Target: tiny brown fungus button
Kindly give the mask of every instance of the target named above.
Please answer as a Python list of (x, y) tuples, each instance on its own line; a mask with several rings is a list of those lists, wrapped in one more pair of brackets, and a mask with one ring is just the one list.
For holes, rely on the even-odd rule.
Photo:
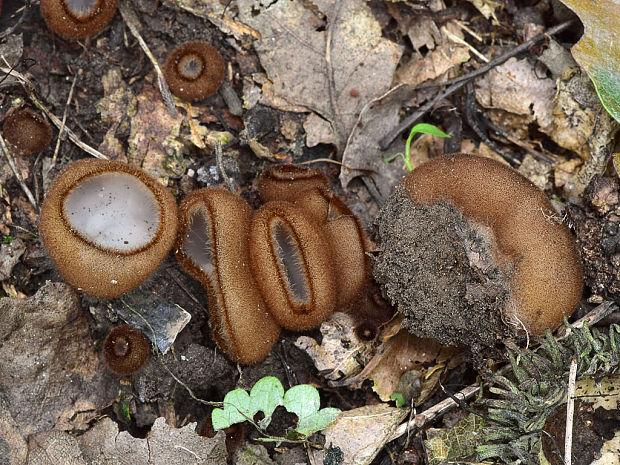
[(40, 5), (42, 15), (48, 27), (61, 36), (70, 39), (81, 39), (95, 34), (105, 28), (112, 19), (116, 12), (118, 4), (118, 0), (41, 0)]
[(108, 368), (116, 373), (123, 375), (129, 375), (139, 370), (145, 365), (149, 358), (151, 349), (151, 345), (148, 339), (138, 330), (127, 324), (123, 324), (112, 329), (104, 341), (103, 352), (105, 361)]
[(213, 95), (219, 88), (224, 78), (225, 72), (225, 63), (220, 54), (214, 47), (203, 42), (196, 41), (184, 43), (178, 46), (168, 57), (164, 67), (165, 76), (172, 93), (186, 101), (201, 100)]
[(583, 284), (581, 261), (573, 237), (543, 192), (514, 170), (494, 160), (466, 154), (454, 154), (437, 157), (417, 168), (405, 177), (377, 217), (377, 246), (380, 251), (374, 264), (373, 274), (397, 309), (406, 316), (405, 325), (419, 336), (436, 338), (443, 343), (473, 347), (479, 352), (523, 331), (539, 336), (547, 329), (553, 330), (574, 311), (581, 297)]
[(100, 298), (112, 298), (121, 295), (142, 283), (158, 266), (170, 250), (176, 238), (177, 224), (177, 208), (175, 200), (168, 190), (142, 170), (121, 162), (95, 159), (84, 159), (68, 165), (58, 176), (52, 185), (42, 206), (39, 225), (40, 236), (47, 251), (66, 281), (89, 295)]
[(52, 138), (52, 129), (45, 119), (39, 114), (29, 109), (23, 109), (10, 114), (5, 120), (3, 126), (3, 135), (7, 142), (14, 146), (24, 155), (33, 155), (39, 153), (49, 146)]

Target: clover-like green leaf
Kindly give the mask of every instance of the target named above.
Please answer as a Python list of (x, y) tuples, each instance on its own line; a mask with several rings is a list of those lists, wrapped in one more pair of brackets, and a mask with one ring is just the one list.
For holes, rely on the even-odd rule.
[(265, 416), (259, 423), (260, 429), (265, 429), (269, 425), (273, 413), (277, 406), (282, 405), (284, 393), (284, 389), (280, 381), (272, 375), (261, 379), (255, 383), (250, 392), (250, 409), (254, 414), (259, 411), (263, 412)]
[(226, 394), (223, 403), (223, 408), (212, 410), (212, 425), (215, 430), (224, 429), (234, 424), (253, 419), (254, 415), (260, 411), (264, 413), (264, 418), (257, 424), (263, 431), (270, 424), (273, 413), (278, 406), (283, 405), (288, 411), (297, 415), (298, 423), (294, 431), (298, 436), (305, 437), (324, 428), (335, 420), (341, 410), (333, 408), (327, 408), (320, 410), (320, 398), (317, 389), (309, 385), (302, 385), (294, 386), (285, 393), (283, 386), (277, 378), (270, 376), (258, 380), (249, 393), (243, 389), (236, 389)]
[(212, 423), (214, 430), (218, 430), (226, 428), (234, 424), (242, 422), (253, 418), (250, 408), (250, 397), (245, 389), (236, 389), (226, 394), (223, 403), (225, 408), (221, 409), (214, 409), (212, 412)]
[(273, 413), (276, 407), (282, 404), (284, 393), (284, 389), (280, 381), (276, 377), (269, 376), (261, 379), (254, 385), (249, 395), (244, 389), (236, 389), (227, 393), (223, 401), (224, 409), (214, 409), (212, 413), (212, 422), (214, 430), (224, 429), (234, 424), (253, 419), (254, 415), (259, 411), (264, 412), (264, 417), (259, 423), (260, 429), (265, 429), (269, 425)]
[(335, 420), (341, 410), (334, 408), (326, 408), (319, 411), (320, 403), (320, 399), (318, 391), (312, 385), (299, 385), (291, 388), (284, 395), (283, 405), (288, 411), (297, 415), (298, 419), (298, 423), (295, 429), (296, 432), (306, 437), (313, 433), (323, 429)]

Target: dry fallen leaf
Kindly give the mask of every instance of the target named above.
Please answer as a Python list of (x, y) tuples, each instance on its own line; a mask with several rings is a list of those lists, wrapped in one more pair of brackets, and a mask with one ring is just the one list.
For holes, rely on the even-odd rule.
[(110, 404), (117, 394), (117, 379), (104, 370), (100, 356), (90, 333), (87, 315), (81, 308), (78, 294), (67, 285), (59, 283), (46, 283), (34, 296), (23, 299), (0, 298), (0, 338), (3, 342), (0, 346), (0, 390), (6, 403), (6, 407), (20, 427), (22, 434), (27, 435), (50, 429), (55, 426), (78, 430), (84, 427), (87, 422), (97, 416), (97, 411)]
[(584, 26), (584, 34), (577, 44), (571, 50), (577, 62), (585, 69), (595, 86), (598, 94), (607, 111), (620, 123), (620, 36), (619, 32), (620, 16), (620, 2), (616, 0), (562, 0), (562, 2), (570, 8), (578, 15)]
[(555, 82), (551, 79), (539, 76), (534, 66), (526, 59), (512, 58), (505, 63), (493, 69), (481, 79), (477, 81), (475, 93), (477, 100), (481, 106), (489, 110), (488, 114), (492, 121), (515, 134), (519, 139), (526, 139), (528, 135), (528, 124), (535, 121), (541, 128), (549, 127), (553, 121), (553, 115), (555, 91)]
[(341, 151), (360, 111), (367, 102), (387, 91), (391, 84), (393, 73), (402, 53), (401, 47), (383, 38), (381, 28), (366, 3), (360, 0), (318, 0), (314, 2), (315, 8), (304, 2), (275, 2), (263, 7), (257, 0), (238, 0), (239, 16), (242, 21), (259, 32), (261, 37), (253, 43), (262, 65), (273, 85), (273, 94), (290, 104), (310, 109), (331, 123), (331, 129), (338, 139), (338, 147)]
[(324, 373), (324, 377), (329, 380), (334, 380), (347, 377), (360, 371), (361, 367), (357, 360), (358, 355), (365, 350), (365, 344), (359, 341), (353, 330), (355, 323), (353, 318), (348, 314), (336, 312), (329, 319), (322, 323), (320, 329), (322, 336), (322, 341), (320, 345), (312, 338), (307, 336), (300, 336), (295, 343), (297, 347), (306, 352), (312, 359), (318, 371)]
[[(357, 408), (340, 414), (336, 421), (321, 432), (325, 435), (325, 444), (339, 447), (344, 454), (344, 463), (348, 465), (363, 465), (370, 464), (408, 413), (407, 409), (393, 408), (384, 403)], [(314, 452), (315, 463), (323, 463), (324, 451)]]
[(404, 165), (398, 161), (388, 164), (382, 162), (382, 155), (388, 156), (400, 152), (404, 152), (404, 142), (399, 138), (385, 151), (381, 151), (378, 142), (383, 136), (400, 122), (400, 110), (403, 101), (407, 101), (413, 93), (411, 87), (400, 85), (381, 96), (370, 102), (364, 107), (350, 136), (342, 158), (343, 166), (340, 175), (340, 183), (345, 189), (352, 179), (363, 174), (369, 175), (380, 193), (387, 198), (398, 182), (406, 173)]
[(147, 85), (137, 97), (137, 111), (131, 120), (131, 130), (128, 142), (128, 149), (127, 156), (130, 163), (143, 169), (153, 176), (165, 181), (170, 176), (181, 176), (185, 170), (182, 151), (183, 143), (177, 139), (184, 119), (183, 115), (177, 112), (176, 116), (171, 116), (156, 87)]
[(405, 373), (417, 372), (417, 377), (407, 380), (411, 383), (419, 382), (420, 388), (418, 396), (421, 391), (423, 379), (427, 372), (423, 365), (435, 360), (441, 347), (439, 343), (431, 339), (420, 338), (411, 334), (405, 330), (401, 330), (391, 341), (390, 347), (382, 355), (381, 360), (368, 376), (374, 382), (373, 389), (385, 403), (389, 401), (393, 393), (397, 391), (402, 377)]

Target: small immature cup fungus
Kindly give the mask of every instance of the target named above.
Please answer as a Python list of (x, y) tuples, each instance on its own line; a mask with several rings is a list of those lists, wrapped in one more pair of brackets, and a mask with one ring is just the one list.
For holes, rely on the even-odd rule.
[(309, 168), (302, 166), (287, 164), (274, 164), (260, 174), (258, 181), (258, 192), (263, 202), (267, 202), (275, 200), (286, 201), (292, 201), (300, 197), (302, 193), (311, 189), (318, 187), (325, 189), (329, 189), (329, 182), (326, 176), (321, 170)]
[(281, 201), (271, 201), (261, 207), (253, 216), (250, 234), (251, 268), (270, 311), (279, 324), (287, 329), (298, 330), (308, 329), (318, 325), (328, 317), (334, 309), (337, 298), (336, 277), (331, 258), (332, 251), (325, 233), (322, 228), (292, 203)]
[(7, 142), (14, 146), (24, 155), (34, 155), (39, 153), (49, 146), (52, 138), (52, 130), (50, 126), (41, 115), (29, 109), (23, 109), (10, 114), (5, 120), (3, 126), (3, 135)]
[(278, 338), (280, 327), (271, 316), (251, 273), (249, 245), (249, 230), (252, 211), (249, 205), (240, 197), (224, 189), (208, 188), (194, 191), (183, 200), (180, 209), (180, 229), (176, 250), (177, 257), (184, 270), (201, 282), (208, 294), (211, 332), (215, 341), (232, 359), (240, 363), (249, 364), (260, 361), (267, 355)]
[(148, 339), (138, 330), (127, 324), (123, 324), (112, 329), (104, 341), (103, 352), (105, 361), (108, 368), (118, 374), (123, 375), (129, 375), (139, 370), (145, 365), (149, 358), (151, 349), (151, 345)]
[(111, 20), (116, 12), (118, 4), (118, 0), (41, 0), (40, 5), (42, 15), (49, 28), (61, 36), (70, 39), (81, 39), (95, 34), (105, 28)]
[(225, 63), (218, 51), (209, 44), (197, 41), (184, 43), (177, 47), (168, 57), (164, 67), (165, 76), (172, 93), (186, 101), (201, 100), (213, 95), (219, 88), (224, 78), (225, 72)]
[(111, 298), (119, 296), (137, 286), (150, 276), (167, 254), (175, 241), (177, 228), (177, 207), (174, 198), (163, 186), (140, 169), (121, 162), (90, 159), (73, 162), (61, 172), (53, 184), (42, 206), (39, 226), (41, 239), (50, 256), (67, 282), (89, 295), (100, 298)]
[(570, 232), (543, 192), (514, 170), (494, 160), (465, 154), (454, 154), (438, 157), (422, 165), (406, 176), (378, 216), (377, 244), (380, 250), (373, 272), (388, 297), (407, 318), (406, 325), (420, 336), (432, 337), (448, 344), (488, 347), (505, 337), (526, 330), (531, 334), (539, 335), (562, 324), (564, 315), (570, 316), (579, 302), (583, 285), (580, 257)]

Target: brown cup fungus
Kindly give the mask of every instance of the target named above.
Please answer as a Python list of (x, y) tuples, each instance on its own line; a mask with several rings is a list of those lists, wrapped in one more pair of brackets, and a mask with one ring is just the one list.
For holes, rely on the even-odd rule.
[(280, 325), (288, 329), (302, 330), (314, 327), (326, 319), (333, 310), (336, 302), (336, 279), (331, 257), (331, 250), (325, 232), (313, 221), (292, 203), (280, 201), (270, 201), (256, 212), (252, 221), (250, 236), (250, 243), (252, 270), (271, 313)]
[(262, 201), (267, 202), (275, 200), (286, 201), (291, 201), (300, 197), (303, 192), (317, 187), (329, 189), (329, 181), (323, 172), (317, 169), (313, 169), (302, 166), (286, 164), (281, 164), (277, 165), (272, 165), (261, 173), (258, 179), (258, 191)]
[(539, 335), (562, 324), (564, 315), (570, 316), (579, 302), (583, 284), (580, 258), (571, 234), (543, 192), (514, 170), (494, 160), (465, 154), (455, 154), (438, 157), (422, 165), (406, 176), (377, 217), (377, 245), (380, 250), (373, 270), (374, 276), (397, 309), (406, 316), (405, 325), (413, 332), (424, 337), (432, 337), (443, 343), (468, 346), (479, 352), (505, 338), (527, 330), (530, 334)]
[(103, 353), (106, 364), (109, 369), (120, 375), (129, 375), (139, 370), (145, 365), (149, 358), (151, 349), (151, 345), (148, 339), (138, 330), (127, 324), (123, 324), (112, 329), (104, 341)]
[(39, 114), (29, 109), (23, 109), (10, 114), (5, 120), (3, 126), (3, 135), (7, 142), (14, 146), (24, 155), (34, 155), (39, 153), (49, 146), (52, 138), (52, 129), (45, 119)]
[(41, 0), (40, 5), (42, 15), (48, 27), (61, 36), (70, 39), (81, 39), (95, 34), (105, 28), (112, 19), (116, 12), (118, 4), (118, 0)]
[(248, 364), (260, 361), (268, 354), (279, 335), (280, 327), (269, 313), (251, 272), (249, 250), (249, 230), (252, 210), (244, 200), (224, 189), (206, 188), (193, 192), (183, 200), (180, 209), (180, 230), (176, 250), (177, 257), (184, 270), (201, 282), (208, 294), (211, 332), (215, 341), (231, 358), (240, 363)]
[(171, 91), (178, 97), (186, 101), (201, 100), (213, 95), (219, 88), (224, 78), (225, 72), (225, 63), (218, 51), (210, 45), (203, 42), (187, 42), (177, 47), (168, 57), (164, 67), (165, 76)]
[(111, 298), (119, 296), (137, 286), (150, 276), (167, 254), (175, 241), (177, 228), (177, 209), (175, 200), (163, 186), (140, 169), (121, 162), (90, 159), (73, 162), (63, 170), (52, 185), (41, 210), (39, 230), (42, 241), (50, 256), (67, 282), (89, 295), (100, 298)]

